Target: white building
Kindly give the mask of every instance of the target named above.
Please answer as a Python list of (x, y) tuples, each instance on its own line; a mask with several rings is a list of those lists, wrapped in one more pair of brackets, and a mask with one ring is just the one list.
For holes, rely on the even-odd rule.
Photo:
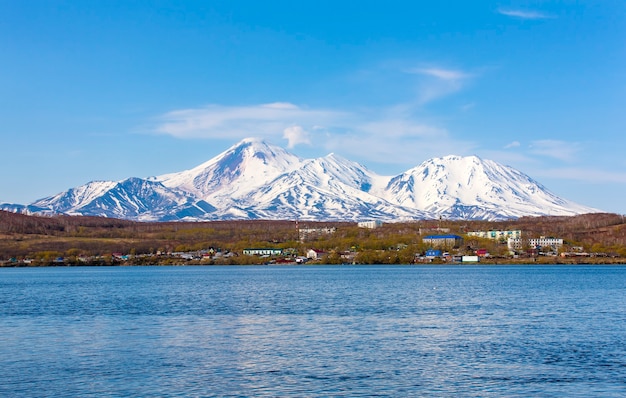
[(563, 246), (563, 238), (557, 238), (541, 236), (541, 237), (524, 240), (520, 238), (508, 238), (507, 243), (509, 250), (516, 251), (522, 250), (524, 247), (524, 243), (527, 243), (528, 248), (535, 248), (550, 247), (554, 250), (557, 250)]
[(463, 242), (463, 238), (461, 236), (452, 234), (447, 234), (445, 235), (430, 235), (422, 238), (423, 243), (431, 245), (431, 247), (440, 247), (438, 248), (447, 247), (452, 248), (461, 246)]
[(523, 244), (524, 246), (523, 240), (520, 238), (509, 238), (507, 241), (507, 246), (510, 251), (521, 251), (523, 248)]
[(358, 227), (363, 228), (367, 228), (374, 229), (379, 227), (383, 225), (382, 221), (376, 220), (372, 221), (360, 222), (358, 224)]
[(534, 247), (550, 247), (556, 250), (563, 246), (563, 239), (559, 238), (547, 237), (541, 236), (540, 238), (536, 238), (528, 239), (529, 246)]
[(300, 228), (298, 231), (300, 240), (303, 241), (319, 236), (324, 235), (330, 235), (336, 233), (336, 227), (326, 227), (322, 228)]
[(307, 251), (307, 258), (312, 260), (316, 260), (321, 259), (325, 254), (326, 256), (326, 252), (319, 250), (313, 249), (309, 249), (311, 250)]
[(246, 255), (271, 256), (279, 256), (283, 254), (283, 249), (267, 248), (248, 248), (243, 250), (243, 254)]
[(468, 236), (472, 236), (489, 239), (495, 240), (499, 240), (504, 241), (512, 238), (515, 239), (520, 239), (522, 234), (522, 230), (506, 230), (502, 231), (498, 230), (491, 230), (489, 231), (474, 231), (466, 233)]

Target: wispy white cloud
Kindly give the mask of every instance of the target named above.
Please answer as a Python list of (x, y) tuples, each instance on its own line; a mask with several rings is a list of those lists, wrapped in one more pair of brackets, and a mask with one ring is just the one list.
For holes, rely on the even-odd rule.
[(377, 119), (363, 120), (346, 134), (326, 134), (324, 139), (327, 150), (339, 153), (354, 159), (388, 165), (400, 165), (404, 168), (413, 166), (425, 159), (434, 156), (442, 156), (461, 148), (470, 150), (474, 144), (454, 139), (445, 128), (391, 115), (381, 115)]
[(516, 148), (521, 146), (521, 143), (518, 141), (514, 141), (508, 144), (503, 148), (507, 149)]
[(418, 76), (420, 77), (416, 87), (417, 97), (417, 105), (421, 106), (434, 101), (442, 99), (456, 93), (464, 88), (471, 79), (475, 77), (474, 74), (461, 70), (442, 67), (440, 66), (431, 66), (427, 67), (417, 67), (405, 69), (405, 73)]
[(512, 9), (504, 8), (500, 8), (496, 11), (500, 14), (507, 16), (516, 18), (534, 20), (543, 19), (547, 19), (552, 18), (552, 16), (538, 11), (528, 10)]
[[(423, 115), (422, 106), (428, 102), (448, 96), (462, 89), (468, 80), (475, 76), (462, 70), (430, 65), (426, 67), (407, 68), (397, 65), (390, 74), (405, 80), (406, 91), (402, 101), (379, 106), (345, 109), (328, 109), (303, 106), (287, 102), (231, 106), (215, 104), (195, 108), (175, 110), (164, 114), (157, 119), (154, 132), (180, 138), (230, 139), (237, 140), (252, 136), (264, 138), (276, 143), (286, 139), (288, 148), (306, 145), (313, 149), (334, 152), (365, 161), (410, 165), (429, 157), (454, 153), (461, 154), (459, 149), (470, 151), (476, 145), (470, 141), (454, 139), (446, 129), (418, 115)], [(387, 69), (374, 72), (384, 75)], [(378, 76), (384, 82), (386, 76)]]
[(219, 138), (230, 137), (237, 139), (253, 136), (262, 136), (275, 138), (283, 134), (284, 138), (291, 139), (292, 144), (303, 143), (301, 134), (299, 138), (295, 135), (296, 131), (292, 129), (286, 132), (289, 128), (297, 125), (304, 130), (303, 126), (324, 125), (347, 117), (339, 112), (321, 109), (309, 109), (289, 103), (277, 102), (273, 103), (245, 106), (209, 105), (205, 107), (177, 110), (166, 113), (159, 118), (155, 132), (169, 135), (179, 138)]
[[(586, 165), (579, 155), (582, 148), (581, 144), (555, 140), (544, 140), (542, 141), (533, 141), (532, 145), (525, 147), (515, 141), (509, 144), (521, 149), (516, 151), (504, 150), (492, 150), (483, 148), (482, 154), (488, 158), (515, 168), (535, 178), (557, 181), (564, 180), (581, 183), (626, 183), (626, 171), (607, 170), (597, 164)], [(568, 162), (565, 167), (560, 167), (555, 163), (554, 159)]]
[(465, 72), (458, 70), (448, 69), (436, 67), (432, 67), (430, 68), (415, 68), (407, 70), (408, 73), (420, 74), (430, 76), (446, 81), (450, 82), (457, 81), (471, 77), (471, 75)]
[(569, 168), (546, 168), (537, 172), (537, 175), (541, 177), (545, 177), (589, 183), (615, 183), (622, 184), (626, 183), (626, 172), (612, 171), (604, 170), (596, 168), (583, 167), (571, 167)]
[(552, 140), (548, 139), (546, 140), (537, 140), (532, 142), (530, 146), (530, 152), (534, 154), (548, 157), (567, 162), (575, 160), (582, 147), (579, 143), (557, 140)]
[(447, 154), (453, 149), (462, 148), (470, 151), (474, 143), (453, 139), (445, 128), (416, 119), (410, 106), (401, 105), (348, 111), (344, 110), (336, 111), (301, 107), (287, 102), (244, 106), (234, 106), (212, 105), (199, 108), (171, 111), (160, 117), (155, 132), (181, 138), (231, 139), (236, 140), (252, 136), (259, 137), (275, 142), (285, 138), (289, 149), (304, 144), (329, 152), (335, 152), (351, 158), (378, 163), (412, 165), (418, 159)]
[[(339, 135), (335, 134), (329, 134), (324, 137), (324, 144), (327, 151), (334, 152), (353, 160), (360, 162), (380, 173), (382, 168), (382, 174), (391, 171), (389, 174), (399, 173), (416, 166), (426, 159), (451, 154), (468, 155), (474, 153), (476, 148), (476, 143), (457, 139), (449, 134), (445, 129), (439, 129), (432, 127), (425, 127), (425, 132), (418, 127), (413, 128), (414, 136), (391, 137), (380, 131), (392, 131), (397, 127), (396, 123), (390, 123), (389, 130), (385, 129), (386, 124), (382, 122), (376, 126), (382, 129), (376, 134), (361, 130)], [(427, 134), (414, 134), (422, 132)]]

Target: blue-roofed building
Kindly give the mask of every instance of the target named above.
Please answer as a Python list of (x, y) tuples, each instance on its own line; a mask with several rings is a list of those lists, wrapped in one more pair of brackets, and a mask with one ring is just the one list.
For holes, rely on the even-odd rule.
[(433, 247), (438, 247), (449, 248), (460, 247), (463, 243), (463, 239), (461, 236), (452, 234), (448, 234), (444, 235), (429, 235), (423, 238), (422, 239), (423, 243), (431, 245)]

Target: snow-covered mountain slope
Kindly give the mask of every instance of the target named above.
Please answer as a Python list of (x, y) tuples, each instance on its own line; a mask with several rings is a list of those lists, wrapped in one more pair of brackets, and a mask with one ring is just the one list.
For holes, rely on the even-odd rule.
[(165, 187), (161, 183), (138, 178), (130, 178), (119, 182), (102, 181), (90, 183), (33, 203), (31, 207), (45, 209), (49, 212), (73, 215), (81, 215), (111, 217), (147, 221), (156, 221), (179, 220), (187, 218), (196, 219), (214, 211), (212, 206), (182, 191)]
[(266, 184), (281, 174), (297, 169), (301, 163), (301, 159), (279, 147), (270, 145), (258, 139), (249, 138), (243, 140), (216, 157), (192, 169), (177, 173), (173, 173), (152, 178), (168, 187), (177, 188), (204, 199), (219, 197), (226, 198), (246, 194)]
[(570, 215), (593, 212), (597, 210), (579, 205), (556, 196), (540, 184), (521, 172), (489, 160), (483, 160), (475, 156), (462, 157), (456, 156), (448, 156), (431, 159), (414, 168), (391, 179), (382, 196), (394, 203), (409, 207), (418, 208), (450, 219), (504, 219), (525, 216), (554, 215)]
[(392, 220), (430, 218), (421, 211), (392, 204), (382, 198), (372, 195), (368, 192), (378, 177), (361, 165), (331, 154), (323, 158), (304, 161), (299, 169), (282, 175), (260, 189), (240, 199), (240, 205), (255, 209), (259, 218), (272, 218), (279, 214), (284, 219), (333, 220), (350, 220), (379, 219)]
[(84, 185), (70, 189), (66, 191), (53, 196), (41, 199), (31, 205), (42, 208), (46, 208), (55, 213), (65, 213), (74, 209), (83, 207), (102, 196), (108, 191), (115, 187), (116, 183), (111, 181), (93, 181)]
[(245, 219), (372, 220), (392, 221), (435, 218), (495, 220), (540, 215), (572, 215), (598, 211), (558, 197), (523, 173), (498, 163), (473, 156), (467, 157), (449, 156), (430, 160), (395, 177), (380, 176), (359, 164), (332, 154), (322, 158), (303, 160), (283, 149), (255, 139), (245, 139), (214, 158), (190, 170), (145, 179), (131, 178), (117, 182), (105, 181), (93, 182), (35, 202), (29, 206), (0, 205), (4, 209), (19, 212), (57, 214), (75, 214), (112, 217), (147, 221)]

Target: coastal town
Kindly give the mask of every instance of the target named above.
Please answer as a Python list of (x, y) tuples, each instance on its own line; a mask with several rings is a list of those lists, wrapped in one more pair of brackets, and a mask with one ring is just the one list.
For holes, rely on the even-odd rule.
[[(405, 223), (384, 223), (380, 221), (348, 222), (256, 221), (240, 221), (197, 223), (137, 223), (119, 220), (75, 217), (35, 217), (1, 212), (0, 267), (31, 266), (163, 265), (332, 264), (461, 264), (622, 263), (626, 262), (623, 216), (609, 214), (554, 218), (538, 218), (512, 222), (478, 222), (433, 220)], [(515, 228), (496, 228), (509, 225)]]

